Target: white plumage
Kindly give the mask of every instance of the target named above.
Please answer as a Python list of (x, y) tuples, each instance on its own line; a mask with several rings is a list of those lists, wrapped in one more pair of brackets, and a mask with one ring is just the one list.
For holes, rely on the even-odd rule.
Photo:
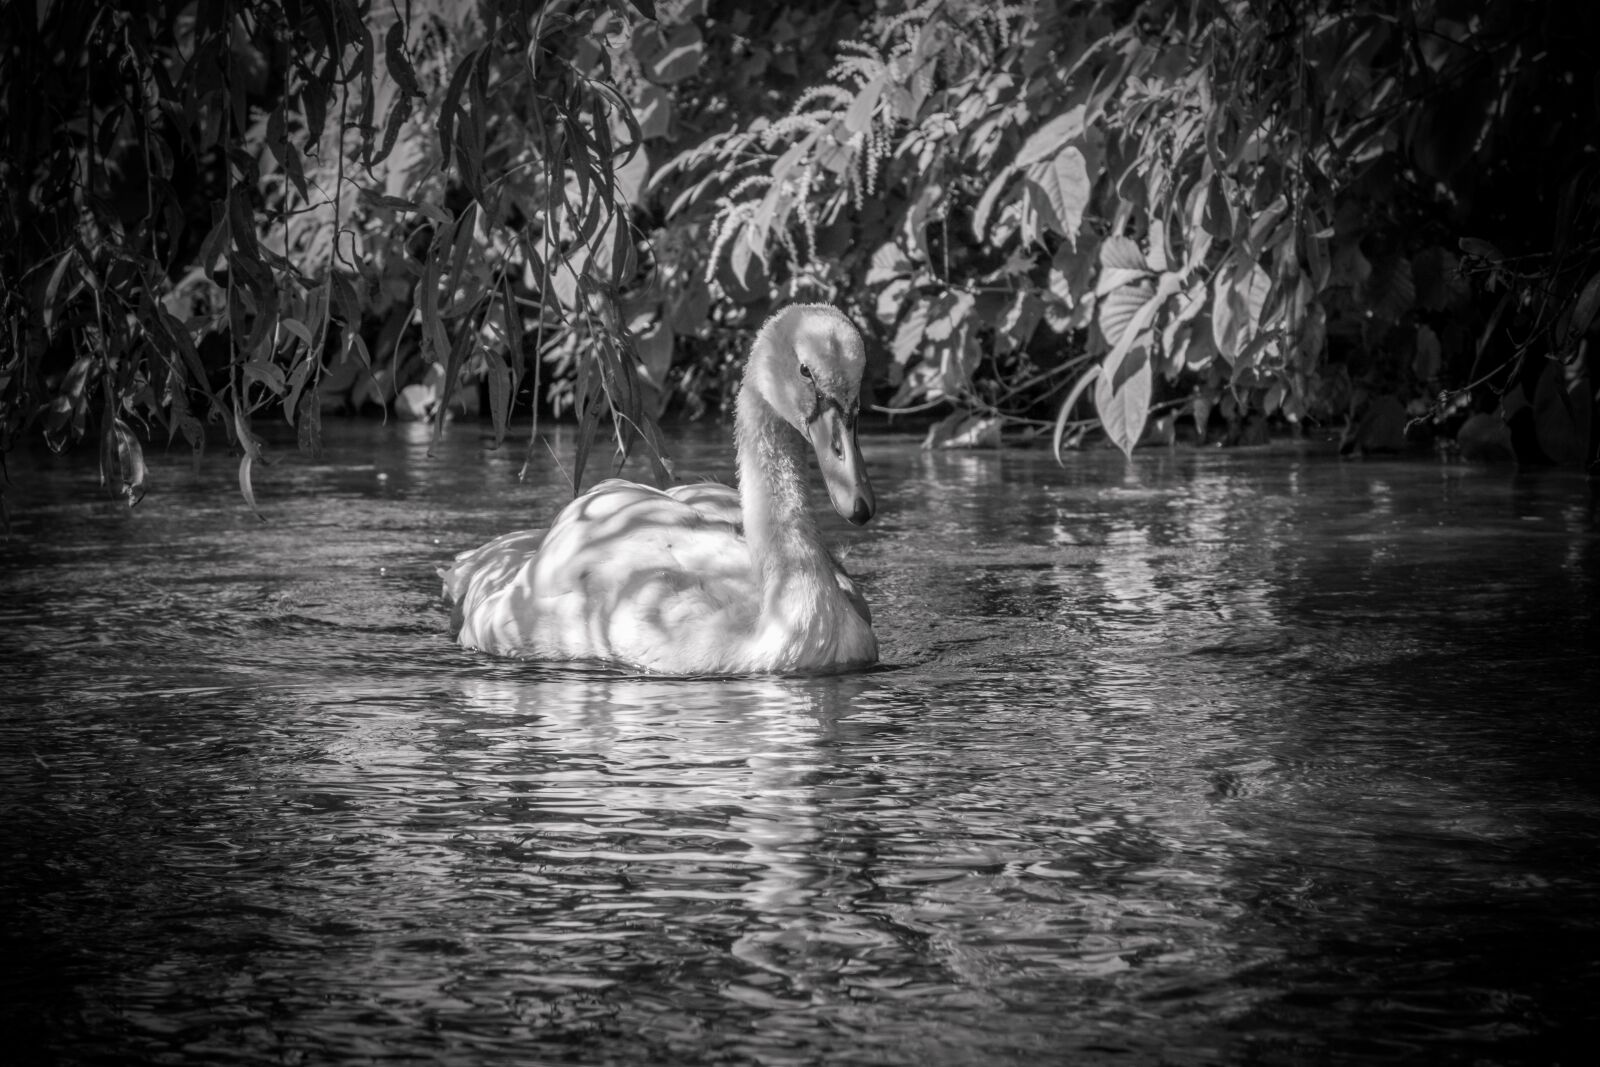
[(673, 675), (835, 672), (870, 665), (877, 660), (877, 643), (864, 599), (822, 544), (806, 499), (805, 445), (814, 451), (835, 510), (856, 525), (870, 518), (876, 505), (855, 435), (865, 351), (859, 332), (844, 314), (823, 304), (787, 307), (765, 323), (752, 346), (737, 404), (735, 428), (740, 490), (707, 482), (662, 491), (617, 479), (601, 483), (563, 508), (546, 531), (510, 532), (460, 556), (442, 574), (462, 645), (496, 654), (552, 661), (596, 661)]

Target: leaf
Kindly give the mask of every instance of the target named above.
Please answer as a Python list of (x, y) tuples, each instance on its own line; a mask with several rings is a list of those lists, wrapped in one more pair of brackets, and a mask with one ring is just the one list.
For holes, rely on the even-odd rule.
[(512, 400), (511, 373), (500, 353), (491, 347), (483, 350), (488, 388), (490, 412), (494, 430), (494, 447), (498, 449), (504, 440), (508, 424)]
[(897, 363), (903, 366), (908, 365), (921, 348), (926, 330), (929, 305), (925, 300), (919, 300), (901, 322), (891, 347)]
[(423, 207), (413, 200), (386, 194), (365, 186), (356, 186), (357, 201), (364, 206), (384, 210), (420, 212)]
[(439, 134), (441, 151), (440, 172), (448, 172), (455, 142), (454, 131), (462, 95), (479, 53), (475, 50), (463, 58), (453, 73), (441, 106), (439, 116)]
[(1255, 336), (1259, 318), (1267, 293), (1271, 286), (1270, 277), (1259, 265), (1251, 264), (1250, 269), (1243, 279), (1229, 282), (1220, 274), (1215, 283), (1212, 310), (1213, 339), (1217, 349), (1231, 363), (1242, 349)]
[(262, 518), (256, 501), (253, 489), (252, 468), (255, 457), (248, 453), (241, 457), (238, 473), (238, 481), (241, 493), (248, 505), (256, 514), (258, 518)]
[(1587, 334), (1595, 319), (1597, 312), (1600, 312), (1600, 272), (1596, 272), (1587, 282), (1577, 298), (1572, 314), (1569, 333), (1569, 342), (1574, 341)]
[[(453, 298), (457, 289), (468, 290), (471, 279), (466, 270), (467, 260), (475, 246), (475, 236), (478, 211), (478, 201), (471, 201), (454, 223), (451, 239), (453, 243), (450, 273), (446, 280), (448, 297)], [(467, 300), (464, 293), (462, 299)]]
[(1134, 284), (1119, 286), (1104, 296), (1099, 302), (1096, 310), (1097, 322), (1108, 345), (1114, 348), (1120, 344), (1129, 331), (1129, 327), (1140, 312), (1155, 293), (1155, 286), (1147, 280), (1142, 280)]
[(1049, 211), (1047, 225), (1075, 244), (1092, 188), (1082, 153), (1075, 148), (1067, 148), (1049, 160), (1034, 164), (1028, 170), (1027, 178), (1039, 191)]
[(382, 140), (376, 155), (370, 156), (366, 162), (368, 171), (388, 157), (396, 142), (401, 125), (411, 116), (413, 96), (401, 94), (392, 105), (386, 123)]
[(234, 187), (227, 199), (227, 205), (229, 217), (229, 231), (238, 252), (251, 261), (259, 263), (261, 257), (257, 241), (253, 215), (249, 203), (249, 193), (242, 185)]
[(930, 304), (924, 334), (926, 339), (936, 341), (947, 341), (954, 337), (968, 323), (974, 304), (974, 296), (968, 292), (945, 291)]
[(887, 71), (869, 80), (851, 102), (844, 116), (844, 126), (851, 134), (862, 133), (869, 129), (878, 104), (887, 82)]
[[(423, 268), (423, 276), (419, 284), (419, 312), (423, 338), (423, 355), (429, 362), (442, 363), (449, 349), (448, 336), (441, 318), (438, 303), (438, 290), (442, 266), (443, 242), (448, 231), (442, 228), (436, 231)], [(354, 330), (359, 322), (359, 318), (346, 320), (348, 329)]]
[(306, 148), (310, 152), (319, 144), (325, 127), (328, 101), (335, 78), (336, 62), (331, 56), (321, 72), (309, 79), (300, 92), (301, 109), (306, 119)]
[(130, 507), (137, 505), (146, 491), (146, 469), (140, 444), (128, 426), (119, 417), (112, 417), (105, 430), (102, 446), (101, 481), (102, 486), (114, 484), (116, 494), (127, 498)]
[(1219, 175), (1214, 175), (1208, 185), (1205, 202), (1202, 213), (1202, 228), (1212, 236), (1219, 239), (1229, 239), (1233, 232), (1233, 216), (1224, 185), (1224, 179)]
[(196, 265), (211, 278), (218, 269), (218, 260), (223, 257), (224, 250), (229, 242), (230, 217), (228, 211), (220, 209), (222, 205), (212, 205), (216, 220), (201, 243)]
[(1167, 247), (1167, 230), (1165, 222), (1159, 218), (1152, 218), (1149, 223), (1148, 242), (1149, 251), (1147, 258), (1152, 269), (1159, 273), (1166, 273), (1170, 268)]
[(900, 245), (893, 241), (886, 241), (873, 253), (866, 279), (867, 285), (876, 285), (913, 272), (913, 264)]
[(302, 341), (309, 347), (313, 346), (314, 342), (313, 336), (309, 328), (302, 322), (295, 318), (286, 316), (279, 319), (279, 324), (283, 329)]
[(77, 247), (72, 247), (62, 254), (51, 274), (45, 289), (43, 304), (43, 311), (45, 330), (47, 335), (53, 332), (56, 304), (56, 295), (68, 269), (78, 260), (79, 253)]
[[(359, 81), (361, 96), (360, 114), (355, 126), (361, 133), (363, 145), (363, 156), (370, 161), (376, 94), (375, 59), (376, 47), (370, 28), (363, 25), (358, 43), (360, 48), (359, 59), (362, 75)], [(244, 122), (237, 124), (242, 127)]]
[(1095, 254), (1074, 249), (1063, 244), (1053, 257), (1047, 280), (1048, 291), (1069, 308), (1078, 307), (1093, 292), (1097, 259)]
[(1320, 293), (1328, 286), (1331, 270), (1331, 262), (1328, 252), (1327, 241), (1315, 234), (1307, 234), (1304, 238), (1304, 245), (1306, 256), (1310, 269), (1310, 281), (1314, 291)]
[(303, 353), (290, 372), (287, 381), (287, 395), (284, 399), (283, 408), (287, 423), (294, 425), (300, 409), (300, 400), (304, 387), (316, 366), (316, 361), (311, 359), (308, 351)]
[(284, 168), (286, 173), (299, 195), (302, 202), (309, 202), (309, 189), (301, 156), (300, 150), (291, 144), (286, 144), (284, 150)]
[[(1156, 288), (1138, 308), (1130, 320), (1123, 326), (1111, 352), (1107, 356), (1106, 367), (1114, 371), (1123, 366), (1133, 347), (1148, 348), (1150, 328), (1155, 316), (1170, 297), (1177, 292), (1180, 286), (1178, 275), (1169, 271), (1162, 275)], [(1141, 294), (1146, 292), (1144, 285), (1116, 291), (1120, 293), (1132, 291)]]
[(385, 45), (386, 61), (389, 73), (404, 94), (408, 97), (424, 95), (420, 87), (413, 67), (405, 51), (406, 26), (397, 19), (390, 27), (387, 33)]
[(1205, 443), (1207, 431), (1212, 407), (1212, 400), (1204, 394), (1197, 392), (1192, 399), (1191, 414), (1194, 423), (1198, 442)]
[(1063, 462), (1062, 447), (1065, 430), (1071, 411), (1085, 391), (1098, 380), (1101, 373), (1100, 364), (1093, 364), (1080, 376), (1068, 394), (1058, 413), (1052, 441), (1052, 452), (1058, 462)]
[(1245, 254), (1252, 259), (1259, 257), (1265, 250), (1264, 243), (1281, 217), (1286, 213), (1288, 206), (1287, 198), (1280, 193), (1253, 221), (1248, 236)]
[(281, 367), (274, 363), (252, 360), (243, 364), (241, 369), (245, 380), (259, 382), (280, 398), (285, 394), (287, 385), (285, 375)]
[(661, 50), (642, 60), (646, 78), (659, 85), (673, 85), (697, 73), (707, 49), (698, 28), (691, 22), (682, 22), (668, 31), (665, 39), (661, 43)]
[(1020, 350), (1026, 346), (1043, 318), (1045, 306), (1043, 300), (1030, 289), (1019, 289), (1014, 297), (1008, 304), (999, 326), (996, 338), (997, 343), (1002, 343), (1003, 350)]
[(1129, 237), (1119, 235), (1106, 238), (1102, 243), (1099, 250), (1100, 261), (1103, 269), (1120, 269), (1134, 271), (1143, 274), (1151, 273), (1151, 269), (1139, 245)]
[(236, 442), (243, 452), (239, 469), (239, 481), (241, 492), (247, 502), (258, 518), (262, 517), (257, 506), (253, 490), (252, 470), (254, 461), (261, 458), (260, 443), (250, 431), (247, 419), (239, 407), (236, 398), (232, 413), (232, 425)]
[(1052, 118), (1030, 136), (1024, 143), (1013, 165), (1016, 169), (1024, 169), (1035, 163), (1050, 159), (1063, 151), (1070, 142), (1082, 134), (1085, 126), (1085, 107), (1080, 104)]
[[(650, 162), (648, 153), (643, 147), (631, 153), (629, 160), (616, 169), (615, 176), (618, 196), (623, 203), (636, 207), (642, 205), (645, 186), (649, 176)], [(617, 233), (625, 235), (628, 227), (619, 227)]]
[(999, 174), (993, 178), (985, 189), (973, 211), (973, 234), (980, 242), (986, 240), (989, 219), (1000, 194), (1015, 174), (1015, 169), (1008, 167), (1001, 170)]
[(317, 459), (321, 459), (321, 405), (317, 387), (314, 383), (312, 388), (300, 396), (298, 403), (297, 427), (298, 445), (301, 451)]
[(1142, 434), (1148, 416), (1151, 394), (1152, 376), (1151, 363), (1144, 348), (1135, 348), (1125, 362), (1138, 362), (1137, 368), (1127, 375), (1119, 387), (1114, 384), (1114, 369), (1108, 357), (1095, 384), (1095, 405), (1104, 429), (1111, 441), (1129, 457)]
[(461, 367), (471, 356), (475, 350), (483, 348), (476, 331), (464, 324), (459, 329), (445, 365), (440, 395), (441, 399), (435, 414), (433, 432), (429, 452), (441, 442), (448, 409), (448, 400), (455, 393), (459, 380)]

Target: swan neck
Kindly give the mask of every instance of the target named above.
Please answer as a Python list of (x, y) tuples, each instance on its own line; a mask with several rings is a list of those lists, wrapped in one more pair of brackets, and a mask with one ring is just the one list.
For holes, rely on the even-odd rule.
[(814, 549), (805, 556), (821, 551), (807, 498), (804, 460), (806, 443), (798, 432), (784, 421), (755, 389), (747, 387), (741, 389), (737, 402), (735, 432), (737, 445), (741, 504), (747, 541), (765, 574), (767, 562), (779, 562), (808, 546)]

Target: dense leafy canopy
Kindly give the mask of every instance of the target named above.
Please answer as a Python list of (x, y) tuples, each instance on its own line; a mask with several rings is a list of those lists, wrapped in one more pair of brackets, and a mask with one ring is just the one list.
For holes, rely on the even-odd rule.
[(108, 482), (135, 498), (144, 485), (143, 440), (183, 437), (199, 452), (213, 423), (236, 451), (248, 500), (262, 416), (283, 417), (314, 452), (323, 410), (375, 403), (442, 423), (450, 407), (486, 406), (499, 441), (519, 408), (575, 413), (583, 429), (574, 482), (603, 426), (670, 479), (656, 421), (674, 403), (691, 415), (726, 402), (747, 336), (775, 306), (797, 299), (837, 302), (876, 334), (875, 401), (886, 412), (945, 412), (933, 438), (968, 443), (1052, 430), (1059, 449), (1098, 426), (1124, 450), (1178, 414), (1245, 438), (1266, 420), (1348, 422), (1358, 437), (1407, 404), (1418, 421), (1458, 421), (1478, 407), (1532, 420), (1540, 452), (1556, 461), (1592, 461), (1587, 337), (1600, 310), (1600, 85), (1582, 50), (1600, 28), (1600, 11), (1578, 0), (1489, 5), (1463, 0), (1183, 0), (1027, 2), (844, 0), (778, 5), (626, 0), (219, 0), (215, 2), (50, 0), (5, 7), (0, 162), (8, 194), (0, 227), (0, 449), (39, 434), (55, 447), (97, 438)]

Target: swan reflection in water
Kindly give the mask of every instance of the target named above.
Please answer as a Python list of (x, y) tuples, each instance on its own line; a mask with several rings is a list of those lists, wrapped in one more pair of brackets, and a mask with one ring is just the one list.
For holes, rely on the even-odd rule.
[(609, 871), (635, 906), (661, 902), (663, 915), (709, 910), (738, 935), (730, 949), (736, 959), (804, 986), (817, 966), (830, 971), (844, 965), (850, 952), (868, 944), (892, 946), (892, 937), (873, 916), (842, 911), (821, 901), (856, 843), (828, 814), (837, 741), (861, 692), (874, 686), (869, 677), (815, 681), (765, 678), (692, 681), (572, 674), (531, 683), (509, 676), (462, 679), (461, 712), (484, 743), (479, 760), (498, 769), (479, 788), (518, 789), (525, 815), (491, 828), (517, 843), (526, 862), (590, 872)]

